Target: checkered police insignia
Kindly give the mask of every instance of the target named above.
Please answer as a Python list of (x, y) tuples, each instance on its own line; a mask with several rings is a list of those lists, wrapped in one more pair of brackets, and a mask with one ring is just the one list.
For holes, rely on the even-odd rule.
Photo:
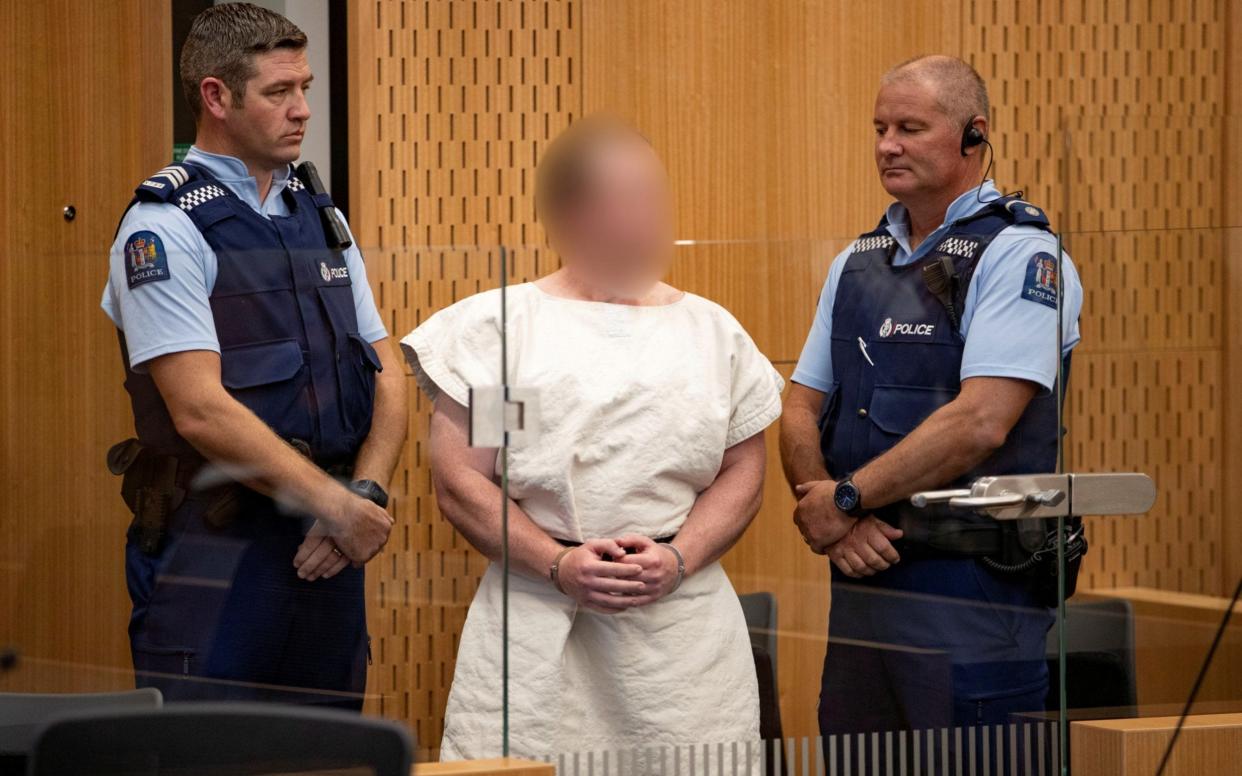
[(854, 253), (860, 253), (882, 249), (886, 250), (895, 244), (895, 239), (888, 235), (871, 235), (873, 236), (861, 237), (855, 242)]
[(979, 245), (977, 241), (971, 239), (958, 237), (949, 237), (942, 241), (936, 249), (940, 252), (965, 258), (973, 258), (978, 249)]
[(204, 203), (220, 197), (226, 196), (226, 190), (214, 184), (206, 184), (206, 185), (193, 189), (181, 195), (177, 201), (178, 207), (187, 212)]
[(301, 180), (295, 175), (291, 175), (288, 182), (288, 189), (295, 192), (304, 189), (305, 187)]

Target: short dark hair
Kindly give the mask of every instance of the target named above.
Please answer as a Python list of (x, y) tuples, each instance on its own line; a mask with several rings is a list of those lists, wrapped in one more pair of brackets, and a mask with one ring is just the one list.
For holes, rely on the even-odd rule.
[(583, 196), (589, 186), (589, 166), (593, 157), (601, 148), (626, 143), (641, 143), (649, 146), (650, 142), (641, 132), (620, 118), (605, 114), (598, 114), (579, 119), (550, 143), (536, 168), (535, 199), (539, 218), (546, 224), (558, 220), (576, 200)]
[(254, 55), (282, 48), (305, 49), (308, 39), (304, 32), (282, 15), (250, 3), (232, 2), (210, 7), (195, 17), (182, 49), (180, 61), (180, 79), (184, 93), (196, 120), (202, 115), (200, 85), (206, 77), (219, 78), (234, 96), (234, 106), (238, 105), (244, 94), (246, 84), (255, 74)]

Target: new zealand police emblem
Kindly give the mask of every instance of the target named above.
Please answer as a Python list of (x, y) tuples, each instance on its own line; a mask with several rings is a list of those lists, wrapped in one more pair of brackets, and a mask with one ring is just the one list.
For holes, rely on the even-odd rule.
[(126, 274), (129, 288), (132, 289), (145, 283), (166, 280), (170, 278), (166, 252), (158, 235), (146, 230), (133, 233), (127, 240), (124, 247)]
[(1022, 293), (1022, 298), (1045, 305), (1056, 310), (1057, 304), (1057, 267), (1056, 260), (1050, 253), (1040, 252), (1033, 256), (1028, 266)]

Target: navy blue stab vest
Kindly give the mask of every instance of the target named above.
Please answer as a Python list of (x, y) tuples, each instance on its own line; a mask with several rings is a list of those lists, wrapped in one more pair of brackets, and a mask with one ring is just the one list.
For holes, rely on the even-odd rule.
[[(944, 255), (952, 258), (959, 280), (954, 306), (960, 317), (973, 273), (983, 252), (1004, 228), (1023, 223), (1050, 231), (1046, 216), (1036, 207), (1007, 196), (953, 223), (925, 258), (904, 267), (891, 262), (897, 246), (883, 220), (875, 230), (860, 236), (841, 276), (833, 307), (831, 361), (836, 379), (825, 400), (820, 416), (821, 448), (828, 471), (836, 478), (852, 473), (899, 442), (932, 413), (958, 396), (964, 343), (943, 303), (928, 290), (921, 270)], [(1055, 394), (1041, 394), (1032, 400), (1002, 447), (973, 471), (944, 487), (960, 487), (979, 476), (1055, 471), (1059, 420)], [(908, 529), (898, 516), (899, 504), (877, 511), (877, 516)], [(1005, 336), (1005, 332), (987, 332), (985, 336)]]
[[(284, 439), (307, 442), (313, 458), (324, 465), (348, 461), (354, 456), (370, 429), (376, 374), (382, 365), (372, 346), (359, 334), (350, 278), (342, 253), (328, 249), (317, 207), (332, 204), (327, 194), (314, 197), (293, 177), (283, 193), (291, 215), (264, 218), (202, 167), (186, 163), (167, 168), (138, 186), (133, 202), (167, 202), (183, 209), (218, 257), (218, 275), (209, 298), (221, 351), (222, 382), (227, 391)], [(153, 379), (130, 369), (124, 334), (121, 345), (138, 438), (145, 446), (167, 454), (192, 457), (198, 454), (177, 431)]]

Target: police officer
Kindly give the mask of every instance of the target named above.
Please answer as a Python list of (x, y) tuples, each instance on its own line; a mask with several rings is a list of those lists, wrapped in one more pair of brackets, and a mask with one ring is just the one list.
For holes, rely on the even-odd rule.
[(360, 708), (369, 653), (364, 607), (363, 565), (380, 551), (392, 530), (385, 490), (404, 440), (407, 408), (404, 376), (372, 298), (360, 253), (346, 232), (331, 239), (324, 217), (339, 216), (325, 192), (317, 192), (292, 173), (310, 116), (305, 93), (311, 82), (304, 33), (284, 17), (254, 5), (234, 3), (212, 6), (195, 19), (180, 58), (181, 82), (197, 121), (197, 141), (182, 163), (165, 167), (141, 183), (117, 230), (102, 307), (118, 328), (137, 436), (110, 451), (109, 467), (124, 475), (123, 494), (134, 515), (126, 548), (128, 586), (133, 605), (129, 631), (138, 685), (157, 685), (169, 700), (219, 698), (264, 699)]
[[(1057, 242), (1041, 209), (998, 191), (982, 168), (990, 114), (985, 84), (971, 66), (955, 58), (929, 55), (903, 63), (883, 76), (875, 106), (875, 159), (883, 188), (895, 199), (877, 228), (861, 236), (832, 263), (783, 414), (781, 448), (786, 477), (800, 498), (794, 518), (807, 544), (832, 562), (832, 602), (819, 712), (822, 734), (912, 730), (1005, 722), (1013, 712), (1043, 709), (1048, 685), (1044, 639), (1053, 619), (1055, 579), (1047, 563), (1031, 560), (1050, 539), (1037, 525), (1037, 537), (982, 515), (951, 509), (917, 510), (907, 502), (913, 493), (968, 483), (975, 475), (1054, 471), (1058, 436)], [(1064, 358), (1077, 342), (1082, 287), (1067, 256), (1063, 263)]]

